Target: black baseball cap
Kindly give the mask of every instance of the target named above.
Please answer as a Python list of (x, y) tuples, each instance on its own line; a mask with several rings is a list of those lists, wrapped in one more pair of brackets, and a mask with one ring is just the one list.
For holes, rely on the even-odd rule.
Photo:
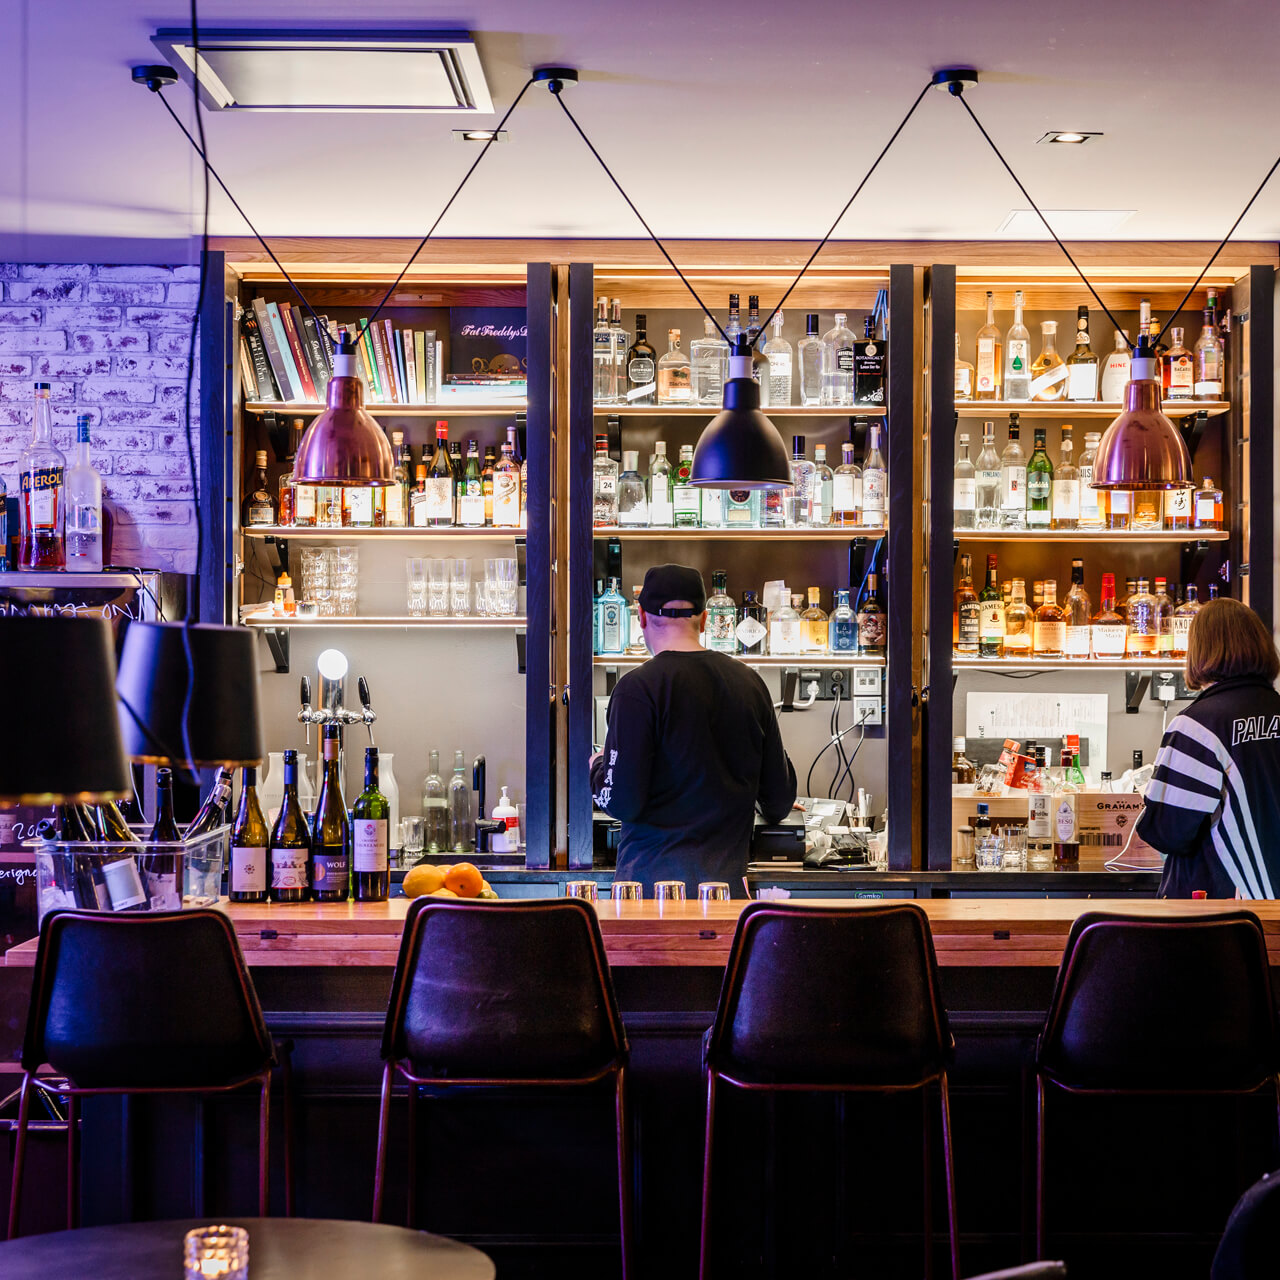
[[(665, 564), (652, 567), (646, 573), (639, 598), (640, 607), (648, 614), (670, 617), (696, 617), (704, 611), (706, 598), (705, 587), (700, 572), (692, 567), (676, 564)], [(669, 601), (688, 601), (691, 607), (682, 607), (669, 610), (665, 607)]]

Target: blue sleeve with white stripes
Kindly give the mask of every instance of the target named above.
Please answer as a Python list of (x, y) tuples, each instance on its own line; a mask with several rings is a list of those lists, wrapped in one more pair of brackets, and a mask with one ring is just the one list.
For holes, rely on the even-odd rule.
[(1200, 853), (1204, 849), (1212, 822), (1222, 806), (1227, 777), (1217, 753), (1195, 733), (1196, 726), (1185, 717), (1179, 715), (1169, 725), (1156, 758), (1154, 773), (1145, 793), (1145, 803), (1137, 828), (1137, 836), (1167, 856), (1187, 856)]

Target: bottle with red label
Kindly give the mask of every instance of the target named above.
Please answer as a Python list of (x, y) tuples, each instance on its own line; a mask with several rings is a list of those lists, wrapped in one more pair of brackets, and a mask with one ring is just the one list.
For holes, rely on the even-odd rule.
[(65, 568), (65, 456), (55, 445), (53, 439), (49, 383), (36, 383), (32, 441), (19, 457), (20, 521), (19, 569), (40, 571)]

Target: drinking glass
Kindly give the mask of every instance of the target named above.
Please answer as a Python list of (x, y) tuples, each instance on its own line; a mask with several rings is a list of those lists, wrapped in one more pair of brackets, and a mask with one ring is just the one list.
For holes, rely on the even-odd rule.
[(1002, 857), (1002, 870), (1021, 871), (1026, 870), (1026, 831), (1024, 827), (1007, 827), (1002, 829), (1000, 834)]
[[(490, 606), (491, 612), (501, 616), (514, 616), (516, 612), (518, 593), (517, 560), (511, 556), (486, 561), (486, 579), (490, 584)], [(492, 564), (492, 574), (488, 569)]]
[(611, 898), (615, 901), (638, 901), (643, 899), (643, 882), (615, 880), (611, 886)]
[(400, 846), (403, 855), (420, 855), (424, 848), (424, 818), (420, 816), (402, 817), (400, 825)]
[(684, 882), (679, 880), (664, 880), (655, 882), (654, 889), (654, 899), (659, 902), (684, 902), (686, 898), (686, 886)]
[(464, 617), (470, 613), (471, 590), (470, 581), (470, 561), (466, 558), (453, 558), (450, 562), (450, 610), (453, 616)]
[(336, 615), (346, 617), (355, 616), (357, 611), (358, 587), (358, 567), (359, 547), (352, 545), (344, 545), (331, 548), (331, 570), (336, 598)]
[(598, 886), (595, 880), (573, 880), (565, 883), (565, 898), (578, 898), (593, 902), (598, 901)]
[(216, 1225), (191, 1230), (184, 1236), (184, 1275), (187, 1280), (247, 1280), (249, 1243), (247, 1230), (236, 1226)]
[(442, 617), (447, 615), (449, 603), (449, 560), (432, 556), (427, 562), (428, 611), (432, 617)]
[(425, 557), (407, 557), (406, 562), (406, 572), (408, 584), (408, 595), (407, 604), (410, 615), (414, 617), (426, 616), (427, 609), (427, 578)]
[(883, 869), (887, 867), (887, 854), (888, 834), (886, 830), (867, 834), (868, 857), (871, 867), (878, 869)]
[(526, 806), (525, 802), (517, 802), (516, 806), (519, 835), (519, 850), (524, 851), (526, 847)]
[(700, 882), (698, 886), (698, 898), (700, 903), (705, 904), (710, 902), (729, 901), (730, 897), (730, 885), (725, 882)]
[(995, 872), (1001, 870), (1003, 863), (1003, 853), (1000, 836), (996, 833), (989, 831), (975, 841), (975, 866), (979, 872)]

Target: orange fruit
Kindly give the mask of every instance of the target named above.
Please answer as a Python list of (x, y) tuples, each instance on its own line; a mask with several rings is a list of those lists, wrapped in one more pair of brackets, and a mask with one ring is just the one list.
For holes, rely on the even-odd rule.
[(451, 890), (442, 887), (431, 891), (424, 896), (434, 896), (444, 898), (456, 898), (459, 896)]
[(444, 878), (444, 886), (461, 898), (477, 898), (484, 887), (484, 880), (480, 871), (470, 862), (460, 862), (452, 865), (446, 872)]

